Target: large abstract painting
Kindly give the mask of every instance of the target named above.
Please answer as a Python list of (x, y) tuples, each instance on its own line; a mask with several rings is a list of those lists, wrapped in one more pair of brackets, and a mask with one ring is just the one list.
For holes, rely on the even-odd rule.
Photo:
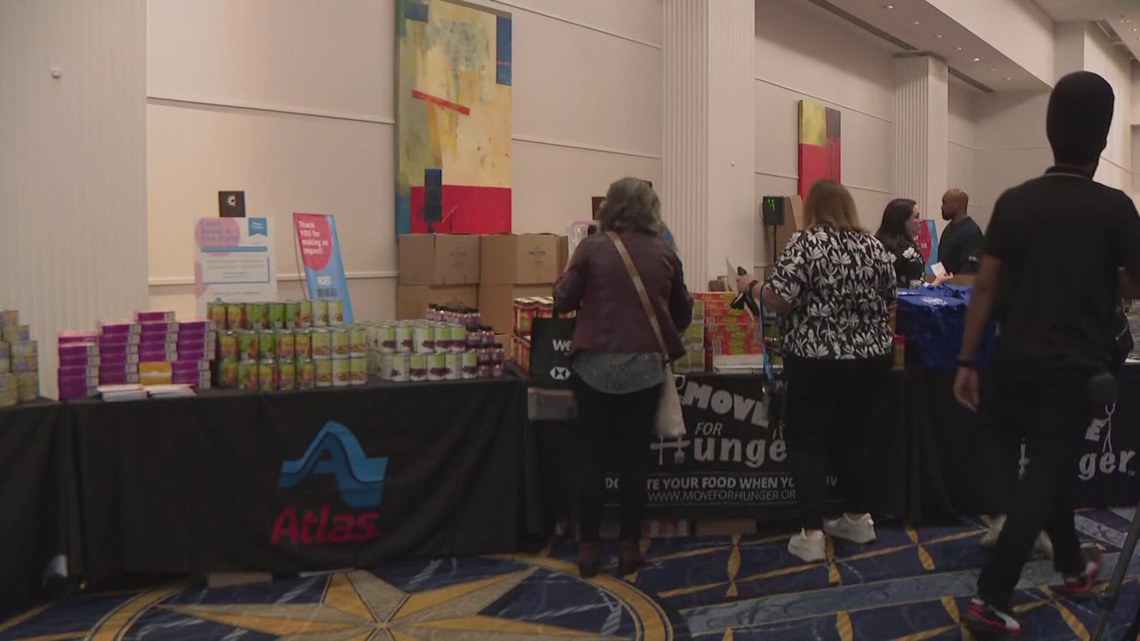
[(398, 33), (396, 234), (433, 232), (444, 233), (494, 233), (511, 231), (511, 137), (512, 23), (510, 15), (450, 0), (397, 0), (397, 29)]
[(818, 180), (827, 178), (841, 181), (841, 141), (840, 112), (810, 100), (800, 100), (799, 105), (799, 133), (798, 137), (799, 157), (799, 195), (805, 199), (812, 186)]

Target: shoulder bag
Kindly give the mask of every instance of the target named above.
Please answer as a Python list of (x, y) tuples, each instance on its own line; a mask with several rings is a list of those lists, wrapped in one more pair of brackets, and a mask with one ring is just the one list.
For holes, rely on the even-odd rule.
[(607, 236), (611, 239), (620, 255), (632, 280), (659, 345), (665, 365), (665, 381), (662, 387), (655, 424), (655, 435), (665, 439), (675, 439), (685, 435), (686, 431), (679, 395), (676, 388), (675, 379), (670, 363), (670, 355), (657, 316), (640, 275), (620, 237), (615, 232), (607, 232)]

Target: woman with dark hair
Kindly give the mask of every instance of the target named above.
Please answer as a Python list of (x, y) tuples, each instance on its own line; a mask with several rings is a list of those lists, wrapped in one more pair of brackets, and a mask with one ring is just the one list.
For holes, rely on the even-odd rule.
[[(665, 364), (685, 353), (681, 333), (692, 321), (692, 299), (685, 285), (681, 261), (663, 237), (659, 198), (644, 179), (626, 178), (611, 184), (598, 218), (599, 232), (588, 236), (578, 246), (554, 288), (555, 308), (560, 312), (578, 311), (572, 343), (572, 386), (578, 406), (578, 430), (584, 444), (581, 463), (579, 574), (592, 578), (600, 568), (597, 547), (604, 497), (606, 462), (612, 458), (619, 472), (620, 526), (619, 573), (632, 574), (640, 564), (641, 519), (646, 500), (647, 446), (653, 430), (663, 385), (675, 384), (666, 378)], [(637, 285), (625, 264), (626, 253), (641, 281)], [(641, 295), (648, 296), (653, 322)]]
[[(925, 285), (925, 261), (916, 243), (922, 224), (922, 218), (915, 201), (911, 199), (900, 198), (891, 201), (884, 210), (880, 226), (875, 236), (895, 258), (894, 265), (898, 288), (913, 289)], [(934, 284), (939, 284), (952, 277), (951, 273), (935, 279)]]

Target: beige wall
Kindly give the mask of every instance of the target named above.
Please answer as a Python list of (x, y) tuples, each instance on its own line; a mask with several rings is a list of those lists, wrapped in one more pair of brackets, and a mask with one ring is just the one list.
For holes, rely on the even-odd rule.
[(42, 392), (56, 395), (57, 337), (60, 330), (93, 327), (98, 319), (120, 318), (146, 305), (145, 108), (145, 0), (3, 0), (0, 4), (0, 102), (0, 219), (5, 227), (0, 237), (0, 308), (17, 308), (39, 342)]
[[(393, 317), (397, 252), (394, 231), (394, 134), (395, 8), (393, 0), (151, 0), (148, 27), (148, 200), (151, 303), (190, 315), (193, 306), (191, 229), (196, 218), (217, 215), (216, 192), (225, 189), (245, 189), (249, 214), (274, 217), (281, 296), (300, 293), (290, 224), (293, 211), (328, 212), (336, 216), (354, 307), (361, 320)], [(510, 2), (478, 2), (513, 14), (513, 212), (515, 232), (562, 231), (570, 220), (588, 215), (591, 196), (602, 194), (613, 179), (631, 174), (661, 181), (662, 0), (517, 0)]]
[[(863, 225), (876, 230), (885, 204), (893, 198), (893, 167), (894, 69), (891, 51), (884, 43), (810, 4), (793, 0), (771, 0), (758, 4), (756, 15), (756, 208), (764, 195), (792, 195), (797, 193), (798, 162), (797, 111), (799, 99), (813, 99), (842, 112), (842, 178), (856, 200)], [(770, 251), (761, 244), (763, 231), (758, 229), (756, 257), (764, 264)]]

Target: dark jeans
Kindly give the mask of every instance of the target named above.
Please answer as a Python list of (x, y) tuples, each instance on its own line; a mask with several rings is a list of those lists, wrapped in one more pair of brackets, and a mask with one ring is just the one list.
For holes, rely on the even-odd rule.
[(628, 394), (607, 394), (591, 388), (575, 378), (573, 388), (578, 408), (578, 432), (582, 439), (580, 462), (580, 538), (582, 542), (594, 542), (598, 540), (603, 508), (607, 467), (619, 473), (620, 521), (620, 540), (635, 541), (641, 537), (641, 523), (647, 497), (647, 482), (650, 437), (653, 431), (661, 390), (659, 386)]
[(1008, 609), (1013, 590), (1020, 577), (1026, 559), (1040, 531), (1044, 530), (1051, 538), (1054, 550), (1054, 568), (1062, 574), (1076, 574), (1083, 570), (1074, 523), (1073, 496), (1084, 434), (1093, 416), (1087, 392), (1087, 379), (1080, 375), (1052, 375), (1048, 372), (1030, 372), (1015, 374), (994, 372), (1001, 377), (995, 388), (995, 404), (1008, 403), (1019, 408), (1025, 417), (1024, 425), (1006, 434), (1009, 441), (1024, 433), (1028, 461), (1024, 474), (1013, 489), (1006, 520), (992, 556), (982, 570), (978, 583), (979, 596), (999, 609)]
[(785, 435), (801, 516), (804, 529), (821, 529), (825, 515), (825, 504), (828, 492), (826, 478), (829, 467), (838, 473), (839, 489), (844, 501), (844, 510), (855, 515), (867, 512), (866, 494), (869, 475), (867, 451), (867, 439), (875, 406), (886, 383), (891, 364), (891, 355), (878, 358), (842, 360), (785, 357), (784, 370), (787, 388)]

